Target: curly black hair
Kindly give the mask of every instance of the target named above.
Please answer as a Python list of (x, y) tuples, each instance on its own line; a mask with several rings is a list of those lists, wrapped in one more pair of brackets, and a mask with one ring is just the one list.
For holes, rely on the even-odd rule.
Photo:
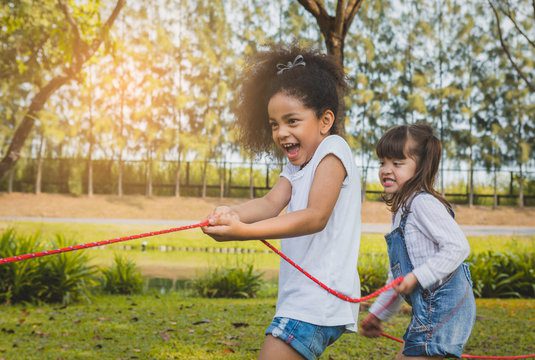
[[(245, 149), (257, 154), (268, 153), (273, 153), (274, 147), (267, 108), (270, 100), (275, 94), (281, 92), (299, 99), (304, 106), (315, 111), (316, 116), (320, 117), (327, 110), (331, 110), (335, 116), (335, 121), (331, 129), (330, 134), (337, 134), (340, 125), (342, 104), (347, 85), (343, 69), (334, 57), (322, 53), (314, 49), (300, 48), (296, 43), (288, 46), (272, 44), (267, 51), (258, 52), (249, 59), (241, 77), (236, 113), (239, 130), (239, 140)], [(306, 65), (293, 67), (278, 74), (277, 64), (286, 64), (295, 60), (298, 55), (302, 56)]]

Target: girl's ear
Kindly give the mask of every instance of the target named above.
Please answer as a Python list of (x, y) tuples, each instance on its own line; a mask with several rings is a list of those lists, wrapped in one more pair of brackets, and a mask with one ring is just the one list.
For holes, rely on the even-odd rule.
[(321, 135), (328, 135), (333, 125), (335, 120), (335, 116), (333, 112), (330, 110), (326, 110), (320, 119), (320, 131)]

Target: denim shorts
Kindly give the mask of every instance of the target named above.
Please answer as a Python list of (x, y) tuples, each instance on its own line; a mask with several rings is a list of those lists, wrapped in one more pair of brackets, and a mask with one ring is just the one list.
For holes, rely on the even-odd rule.
[(439, 286), (428, 290), (416, 291), (411, 295), (412, 301), (412, 317), (411, 322), (404, 336), (405, 343), (403, 353), (407, 356), (439, 356), (460, 358), (465, 344), (469, 337), (475, 321), (476, 312), (470, 272), (467, 264), (461, 264), (458, 269), (454, 272)]
[(335, 342), (345, 331), (345, 326), (320, 326), (297, 320), (281, 317), (275, 317), (264, 334), (278, 338), (290, 346), (307, 360), (318, 359), (328, 346)]

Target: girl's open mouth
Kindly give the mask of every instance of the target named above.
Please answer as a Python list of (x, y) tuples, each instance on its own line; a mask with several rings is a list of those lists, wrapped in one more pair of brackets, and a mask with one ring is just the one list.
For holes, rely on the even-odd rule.
[(395, 181), (394, 179), (388, 178), (384, 178), (383, 181), (383, 186), (386, 187), (390, 187), (394, 185)]
[(287, 144), (283, 144), (282, 146), (285, 151), (286, 151), (288, 158), (290, 161), (296, 159), (298, 155), (300, 147), (301, 146), (297, 143), (291, 143)]

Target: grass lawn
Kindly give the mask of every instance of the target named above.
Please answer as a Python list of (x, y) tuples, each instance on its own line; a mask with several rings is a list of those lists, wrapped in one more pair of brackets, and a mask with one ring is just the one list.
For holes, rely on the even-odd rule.
[[(14, 222), (0, 221), (0, 231), (9, 228), (14, 228), (18, 233), (27, 234), (41, 233), (46, 240), (53, 240), (56, 234), (61, 234), (77, 243), (83, 243), (109, 239), (169, 228), (161, 225), (111, 225), (76, 223), (47, 223), (25, 222)], [(124, 242), (119, 244), (106, 246), (111, 249), (122, 249), (124, 244), (139, 248), (142, 241), (147, 241), (149, 246), (157, 247), (161, 245), (202, 249), (207, 248), (234, 248), (259, 250), (263, 251), (267, 249), (264, 245), (257, 241), (227, 242), (217, 242), (205, 235), (198, 228), (184, 231)], [(490, 250), (504, 252), (502, 251), (535, 252), (535, 236), (469, 236), (468, 240), (474, 253)], [(360, 250), (361, 254), (380, 253), (386, 253), (386, 244), (382, 234), (362, 234), (361, 246)]]
[[(248, 359), (255, 358), (263, 341), (263, 332), (274, 314), (275, 298), (251, 299), (204, 299), (187, 297), (181, 292), (162, 295), (150, 294), (130, 297), (114, 296), (101, 296), (94, 298), (90, 304), (79, 304), (66, 307), (46, 305), (37, 306), (23, 305), (0, 305), (0, 359)], [(477, 355), (515, 355), (535, 352), (535, 300), (513, 300), (477, 299), (478, 321), (465, 352)], [(400, 347), (397, 343), (385, 338), (373, 340), (354, 334), (346, 334), (330, 348), (322, 358), (329, 359), (390, 359)], [(386, 332), (401, 337), (409, 318), (407, 311), (403, 311), (386, 326)]]

